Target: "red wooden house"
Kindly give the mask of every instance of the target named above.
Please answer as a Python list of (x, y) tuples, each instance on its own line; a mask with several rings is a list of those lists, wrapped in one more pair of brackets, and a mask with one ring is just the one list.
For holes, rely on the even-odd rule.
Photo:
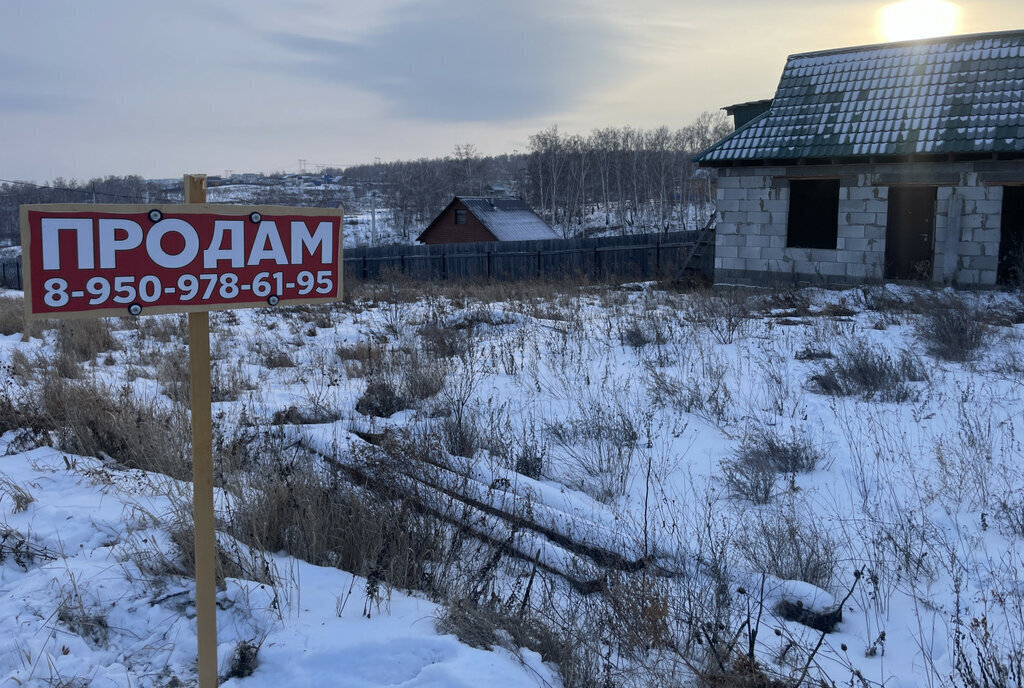
[(417, 238), (418, 242), (428, 244), (555, 239), (562, 238), (553, 230), (521, 199), (506, 197), (455, 197), (449, 204), (427, 227)]

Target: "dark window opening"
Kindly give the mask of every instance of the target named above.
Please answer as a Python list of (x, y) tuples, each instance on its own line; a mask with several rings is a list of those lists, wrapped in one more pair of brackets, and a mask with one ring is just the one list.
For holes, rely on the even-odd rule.
[(1008, 187), (1003, 189), (997, 284), (1009, 286), (1024, 286), (1024, 187)]
[(825, 179), (823, 180), (791, 180), (787, 232), (787, 247), (800, 248), (835, 249), (837, 245), (838, 225), (839, 179)]
[(463, 225), (467, 223), (467, 211), (464, 209), (455, 209), (455, 225)]

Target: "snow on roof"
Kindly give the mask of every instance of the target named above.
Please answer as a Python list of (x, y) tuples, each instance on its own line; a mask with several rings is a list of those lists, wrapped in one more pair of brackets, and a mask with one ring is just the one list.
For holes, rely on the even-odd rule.
[(1024, 153), (1024, 31), (1009, 31), (838, 49), (789, 56), (770, 110), (699, 155), (696, 161), (708, 164), (737, 161), (928, 154), (997, 153)]
[(557, 239), (561, 237), (521, 199), (508, 197), (455, 197), (500, 241), (534, 240), (541, 239)]

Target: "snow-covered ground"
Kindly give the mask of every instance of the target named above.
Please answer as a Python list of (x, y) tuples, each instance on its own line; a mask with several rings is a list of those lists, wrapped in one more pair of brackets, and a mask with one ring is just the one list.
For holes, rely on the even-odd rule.
[[(374, 443), (410, 430), (442, 444), (418, 504), (440, 514), (458, 484), (466, 532), (491, 544), (464, 576), (488, 573), (487, 594), (528, 604), (583, 649), (613, 686), (679, 682), (715, 668), (707, 641), (729, 646), (724, 669), (735, 670), (750, 646), (761, 670), (794, 681), (823, 676), (840, 685), (930, 686), (965, 683), (966, 663), (982, 660), (1011, 673), (1024, 645), (1024, 593), (1020, 581), (1024, 527), (1024, 304), (1018, 294), (932, 292), (904, 287), (766, 292), (675, 293), (644, 284), (615, 288), (503, 286), (458, 292), (420, 286), (414, 295), (387, 287), (364, 289), (356, 300), (334, 308), (214, 314), (215, 387), (234, 389), (214, 408), (221, 426), (265, 428), (282, 422), (283, 442), (343, 467)], [(11, 630), (0, 648), (0, 675), (26, 686), (79, 677), (101, 685), (173, 685), (194, 680), (195, 642), (188, 579), (139, 569), (147, 551), (168, 551), (168, 524), (183, 487), (169, 479), (43, 446), (11, 429), (0, 446), (0, 528), (14, 533), (0, 548), (0, 602)], [(259, 646), (255, 673), (231, 685), (559, 685), (556, 670), (531, 651), (473, 649), (433, 629), (438, 606), (395, 590), (379, 611), (364, 596), (368, 581), (335, 569), (318, 568), (276, 553), (272, 585), (231, 578), (219, 597), (222, 673), (242, 640)], [(160, 361), (182, 346), (181, 329), (164, 344), (125, 320), (110, 322), (120, 347), (85, 364), (85, 376), (172, 406)], [(55, 357), (56, 333), (47, 329), (23, 343), (17, 333), (0, 338), (0, 365), (12, 366), (6, 389), (16, 398), (41, 382), (23, 371)], [(980, 346), (962, 363), (941, 356), (927, 327), (939, 313), (963, 314), (979, 326)], [(843, 600), (841, 620), (824, 635), (784, 610), (830, 611)], [(220, 495), (221, 520), (231, 519), (231, 496)], [(539, 569), (536, 594), (521, 590)], [(871, 362), (884, 364), (882, 378), (864, 370)]]
[[(94, 458), (71, 455), (46, 446), (22, 452), (9, 444), (16, 433), (8, 432), (0, 441), (0, 613), (5, 620), (0, 645), (0, 680), (9, 685), (118, 687), (195, 685), (196, 643), (194, 594), (189, 580), (149, 572), (146, 564), (173, 547), (160, 524), (173, 517), (174, 503), (165, 495), (189, 489), (160, 475), (116, 468)], [(217, 596), (219, 673), (225, 686), (448, 686), (452, 687), (558, 685), (550, 670), (528, 649), (515, 655), (499, 647), (491, 651), (473, 648), (435, 630), (436, 604), (395, 591), (379, 606), (370, 605), (367, 618), (361, 593), (367, 581), (335, 569), (312, 566), (285, 556), (272, 556), (272, 564), (281, 574), (275, 586), (231, 578)], [(250, 677), (229, 679), (239, 646), (258, 647), (258, 664)]]

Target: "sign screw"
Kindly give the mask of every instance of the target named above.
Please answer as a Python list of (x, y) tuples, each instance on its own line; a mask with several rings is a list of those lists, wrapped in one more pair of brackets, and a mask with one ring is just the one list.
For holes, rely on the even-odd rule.
[(260, 223), (262, 218), (261, 214), (258, 212), (252, 212), (249, 216), (250, 221), (254, 223)]
[(134, 303), (129, 306), (128, 310), (131, 315), (136, 316), (140, 315), (143, 309), (141, 305), (137, 303)]
[(271, 295), (268, 299), (268, 303), (272, 306), (276, 306), (279, 302), (279, 297), (276, 295)]
[(157, 209), (153, 209), (148, 212), (148, 217), (150, 221), (154, 223), (159, 222), (162, 218), (162, 212)]

